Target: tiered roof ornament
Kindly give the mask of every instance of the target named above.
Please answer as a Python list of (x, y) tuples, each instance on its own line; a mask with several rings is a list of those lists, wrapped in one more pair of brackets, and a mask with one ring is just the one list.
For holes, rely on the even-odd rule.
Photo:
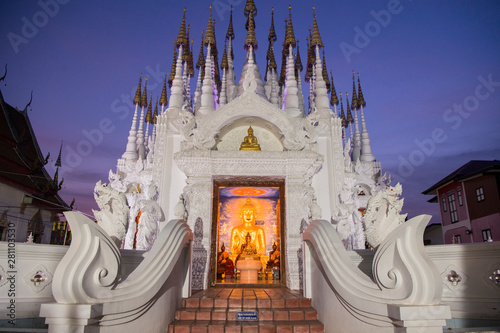
[(184, 12), (182, 21), (178, 36), (175, 42), (176, 47), (179, 48), (182, 46), (185, 51), (189, 46), (189, 42), (186, 35), (186, 8), (184, 8)]
[(160, 104), (162, 107), (162, 113), (164, 109), (168, 102), (167, 93), (166, 82), (167, 84), (167, 74), (165, 74), (165, 76), (162, 91), (160, 99)]
[[(230, 17), (229, 22), (228, 29), (226, 35), (226, 39), (231, 41), (234, 40), (235, 36), (233, 25), (233, 21), (232, 17), (233, 11), (233, 6), (231, 5)], [(230, 51), (231, 60), (234, 60), (234, 53), (232, 48), (231, 47), (229, 53)]]
[(244, 47), (247, 52), (250, 48), (251, 45), (254, 52), (256, 49), (257, 51), (258, 45), (255, 35), (255, 25), (254, 16), (253, 12), (250, 11), (248, 17), (248, 22), (249, 22), (247, 34), (247, 38), (246, 38)]
[(359, 109), (356, 92), (355, 79), (355, 77), (354, 70), (352, 71), (353, 77), (353, 88), (352, 99), (351, 108), (352, 110), (356, 110)]
[(210, 45), (214, 46), (216, 42), (215, 41), (214, 29), (213, 24), (211, 12), (212, 8), (212, 6), (210, 6), (210, 10), (208, 22), (205, 36), (204, 43), (205, 47), (209, 47), (207, 46)]
[(358, 78), (358, 105), (364, 107), (366, 107), (366, 103), (364, 99), (360, 83), (359, 74), (359, 73), (357, 74)]
[[(338, 106), (339, 102), (336, 91), (333, 79), (333, 75), (332, 71), (330, 71), (331, 79), (331, 94), (330, 105), (335, 107)], [(345, 119), (345, 116), (344, 117)]]
[(178, 54), (177, 53), (177, 48), (174, 46), (173, 58), (172, 63), (170, 75), (168, 79), (168, 83), (170, 88), (172, 87), (173, 81), (175, 79), (176, 69), (176, 63)]
[(141, 93), (142, 87), (141, 89), (142, 77), (142, 72), (140, 75), (139, 83), (136, 92), (133, 102), (136, 106), (140, 104), (141, 104)]
[(313, 47), (317, 46), (320, 48), (324, 46), (324, 45), (322, 41), (317, 23), (315, 9), (315, 7), (313, 7), (313, 27), (311, 43), (311, 47)]
[(329, 91), (330, 93), (331, 85), (328, 75), (328, 71), (327, 71), (325, 55), (324, 49), (323, 47), (323, 52), (322, 67), (323, 65), (322, 73), (323, 79), (325, 82), (327, 89), (328, 93)]
[(289, 15), (287, 27), (285, 37), (285, 46), (287, 50), (287, 52), (290, 45), (291, 45), (294, 49), (296, 45), (296, 41), (293, 28), (291, 10), (291, 6), (289, 6)]

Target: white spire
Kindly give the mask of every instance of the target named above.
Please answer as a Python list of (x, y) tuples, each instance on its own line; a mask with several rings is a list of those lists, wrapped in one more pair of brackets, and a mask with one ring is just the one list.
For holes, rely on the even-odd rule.
[(316, 55), (315, 88), (315, 105), (316, 109), (320, 112), (321, 116), (327, 116), (325, 117), (331, 116), (331, 111), (329, 107), (329, 100), (325, 81), (324, 81), (322, 73), (322, 63), (320, 57), (319, 47), (320, 46), (316, 45)]
[(212, 72), (213, 65), (212, 67), (211, 45), (208, 43), (207, 50), (207, 54), (205, 64), (205, 76), (203, 81), (200, 107), (197, 113), (205, 115), (211, 113), (215, 111), (214, 104), (212, 77), (213, 73)]
[(144, 135), (143, 127), (145, 106), (141, 106), (141, 112), (139, 120), (139, 128), (137, 134), (137, 140), (138, 158), (140, 159), (144, 159), (145, 157)]
[(277, 91), (277, 75), (274, 69), (275, 68), (271, 68), (271, 84), (270, 101), (272, 104), (278, 107), (279, 107), (279, 101)]
[(176, 108), (180, 109), (182, 107), (184, 99), (183, 92), (182, 68), (182, 51), (183, 46), (180, 44), (179, 52), (176, 63), (176, 73), (172, 85), (171, 90), (171, 94), (169, 102), (169, 107)]
[(375, 157), (372, 153), (370, 143), (369, 135), (367, 130), (366, 127), (363, 109), (363, 105), (360, 105), (362, 133), (361, 131), (361, 155), (360, 160), (363, 161), (375, 161)]
[(226, 96), (227, 86), (226, 70), (224, 67), (223, 69), (222, 85), (221, 89), (219, 105), (222, 106), (226, 105), (227, 103), (227, 94)]
[(197, 85), (196, 88), (194, 100), (194, 113), (196, 114), (198, 111), (201, 105), (201, 88), (202, 76), (201, 78), (202, 71), (202, 67), (200, 67), (198, 71)]
[(305, 116), (305, 104), (304, 97), (302, 89), (302, 82), (301, 75), (300, 71), (297, 71), (298, 92), (299, 106), (302, 116)]
[(285, 86), (284, 95), (284, 104), (282, 108), (287, 114), (293, 117), (301, 117), (301, 112), (299, 108), (299, 101), (297, 93), (298, 92), (296, 79), (295, 78), (295, 66), (293, 56), (293, 47), (291, 43), (289, 46), (289, 53), (287, 59), (287, 66)]
[(229, 38), (228, 43), (228, 61), (227, 82), (227, 101), (229, 102), (233, 100), (236, 96), (237, 92), (237, 85), (236, 87), (234, 68), (232, 56), (232, 38)]
[(354, 112), (354, 140), (353, 145), (352, 160), (355, 161), (359, 160), (361, 152), (360, 139), (359, 126), (357, 114), (357, 110), (355, 107), (352, 111)]
[(138, 156), (136, 151), (137, 131), (136, 132), (137, 126), (137, 119), (138, 107), (138, 103), (136, 103), (134, 115), (133, 116), (131, 128), (129, 132), (128, 140), (125, 153), (122, 155), (122, 159), (133, 160), (137, 160)]

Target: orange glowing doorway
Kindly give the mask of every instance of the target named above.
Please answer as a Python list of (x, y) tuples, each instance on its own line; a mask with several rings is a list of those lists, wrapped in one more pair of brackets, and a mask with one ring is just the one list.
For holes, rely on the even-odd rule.
[[(231, 249), (231, 231), (242, 224), (241, 215), (241, 209), (246, 204), (248, 198), (255, 209), (255, 225), (264, 231), (265, 239), (265, 253), (259, 257), (263, 268), (258, 271), (258, 284), (273, 285), (283, 285), (284, 278), (284, 240), (283, 236), (284, 226), (284, 180), (280, 179), (258, 178), (253, 177), (250, 181), (237, 177), (230, 179), (214, 180), (212, 235), (211, 275), (213, 284), (245, 284), (240, 278), (240, 272), (237, 268), (238, 253)], [(222, 249), (223, 244), (225, 248), (224, 253)]]

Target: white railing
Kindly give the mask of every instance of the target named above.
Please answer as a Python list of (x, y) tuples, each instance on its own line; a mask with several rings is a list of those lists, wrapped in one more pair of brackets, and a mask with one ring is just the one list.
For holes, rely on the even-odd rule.
[(372, 261), (372, 277), (363, 272), (351, 259), (330, 222), (321, 220), (311, 222), (302, 235), (304, 243), (304, 292), (306, 297), (311, 297), (313, 306), (318, 312), (319, 320), (323, 322), (327, 331), (336, 332), (392, 332), (396, 330), (416, 332), (442, 332), (442, 328), (446, 323), (446, 319), (451, 318), (449, 306), (441, 304), (442, 286), (438, 269), (426, 254), (422, 240), (424, 230), (431, 216), (421, 215), (397, 227), (378, 247)]
[(49, 332), (86, 332), (94, 330), (100, 332), (117, 332), (142, 331), (146, 326), (149, 332), (165, 332), (168, 323), (173, 320), (176, 309), (180, 306), (182, 297), (189, 295), (190, 260), (192, 233), (186, 223), (180, 220), (172, 220), (163, 228), (151, 250), (147, 253), (141, 263), (126, 277), (122, 278), (121, 272), (124, 261), (114, 242), (94, 222), (83, 215), (67, 211), (66, 217), (71, 226), (73, 238), (71, 245), (57, 267), (53, 276), (52, 293), (56, 302), (42, 304), (40, 314), (49, 325)]

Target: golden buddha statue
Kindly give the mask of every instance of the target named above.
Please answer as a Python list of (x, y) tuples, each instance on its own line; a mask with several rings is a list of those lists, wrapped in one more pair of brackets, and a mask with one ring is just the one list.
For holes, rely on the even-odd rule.
[(254, 225), (256, 213), (255, 208), (248, 197), (241, 210), (241, 217), (243, 224), (233, 228), (231, 232), (231, 242), (230, 247), (232, 255), (239, 254), (248, 247), (253, 250), (255, 250), (255, 254), (259, 256), (265, 254), (266, 250), (265, 232), (262, 228)]
[(261, 149), (257, 139), (253, 134), (253, 130), (251, 126), (250, 126), (248, 130), (248, 134), (244, 139), (240, 146), (240, 151), (261, 151)]

